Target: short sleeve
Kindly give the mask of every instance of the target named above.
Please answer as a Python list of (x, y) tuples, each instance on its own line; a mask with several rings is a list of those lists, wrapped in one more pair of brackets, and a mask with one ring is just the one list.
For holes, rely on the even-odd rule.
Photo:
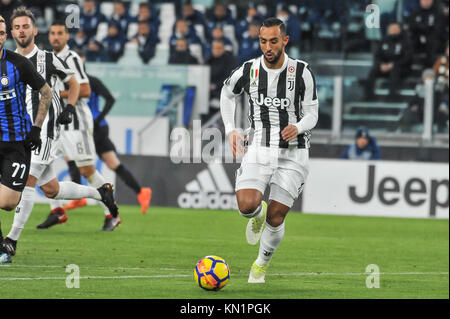
[(32, 89), (36, 90), (40, 90), (46, 83), (45, 79), (39, 74), (32, 63), (26, 58), (21, 58), (20, 60), (20, 64), (18, 65), (19, 71), (21, 75), (21, 81), (29, 85)]
[(74, 75), (75, 72), (69, 68), (69, 66), (62, 60), (54, 54), (52, 52), (52, 58), (53, 73), (57, 75), (64, 83), (68, 82), (70, 78)]
[(301, 102), (303, 106), (304, 105), (313, 105), (318, 104), (317, 90), (315, 77), (309, 65), (307, 65), (304, 69), (303, 74), (302, 76), (304, 81), (305, 87), (304, 96)]
[(241, 67), (237, 68), (232, 71), (230, 76), (224, 81), (224, 88), (225, 88), (230, 92), (237, 96), (243, 93), (246, 81), (250, 80), (249, 79), (249, 75), (250, 69), (252, 62), (246, 62), (248, 63), (244, 63)]

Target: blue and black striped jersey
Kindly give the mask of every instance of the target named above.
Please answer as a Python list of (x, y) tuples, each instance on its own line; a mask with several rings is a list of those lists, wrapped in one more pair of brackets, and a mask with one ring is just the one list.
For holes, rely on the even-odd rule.
[(0, 141), (7, 142), (21, 141), (24, 140), (32, 125), (31, 119), (27, 111), (25, 100), (25, 93), (27, 85), (36, 90), (40, 90), (46, 83), (36, 70), (32, 63), (26, 58), (14, 52), (4, 49), (0, 51), (0, 83), (1, 87), (0, 94)]

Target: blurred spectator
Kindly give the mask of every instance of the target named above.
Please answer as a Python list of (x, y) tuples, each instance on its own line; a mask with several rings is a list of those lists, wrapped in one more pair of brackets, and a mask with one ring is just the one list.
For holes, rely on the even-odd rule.
[(388, 25), (388, 35), (381, 42), (375, 54), (373, 67), (366, 82), (365, 93), (367, 99), (372, 99), (374, 94), (374, 85), (377, 78), (381, 77), (388, 78), (389, 82), (388, 86), (390, 91), (391, 96), (397, 93), (402, 79), (406, 77), (410, 67), (412, 56), (412, 50), (409, 41), (403, 34), (400, 24), (396, 22), (394, 22)]
[(150, 28), (155, 34), (159, 34), (158, 33), (160, 22), (160, 20), (155, 10), (149, 3), (143, 2), (139, 4), (139, 6), (138, 13), (135, 19), (135, 21), (139, 23), (139, 21), (146, 21), (150, 24)]
[[(414, 131), (416, 132), (421, 130), (423, 122), (423, 106), (424, 100), (417, 95), (409, 101), (408, 106), (402, 113), (399, 122), (399, 132), (410, 132)], [(417, 126), (421, 129), (416, 129)]]
[(264, 18), (261, 14), (257, 12), (256, 8), (252, 6), (248, 8), (246, 17), (239, 21), (236, 25), (236, 37), (240, 42), (243, 38), (243, 35), (247, 32), (248, 32), (250, 24), (256, 24), (261, 25), (264, 19)]
[(199, 45), (203, 48), (202, 42), (193, 29), (189, 29), (187, 22), (183, 19), (176, 20), (174, 33), (171, 37), (169, 41), (170, 49), (170, 54), (172, 54), (175, 50), (177, 39), (184, 38), (182, 39), (187, 39), (188, 43), (188, 45), (192, 45), (194, 44)]
[(423, 62), (424, 67), (432, 67), (435, 58), (438, 52), (443, 52), (442, 44), (449, 38), (445, 31), (445, 25), (448, 25), (448, 20), (445, 20), (443, 9), (436, 0), (420, 0), (420, 6), (416, 11), (412, 13), (405, 27), (408, 29), (411, 38), (415, 55), (416, 54), (424, 54), (425, 58)]
[(198, 60), (190, 54), (188, 40), (185, 38), (177, 38), (176, 41), (175, 49), (173, 53), (171, 53), (169, 60), (169, 64), (182, 64), (186, 65), (191, 64), (198, 64)]
[(256, 23), (251, 23), (248, 28), (248, 31), (245, 32), (240, 43), (238, 55), (238, 60), (240, 64), (244, 63), (244, 62), (257, 57), (261, 54), (259, 40), (259, 25), (255, 24)]
[(11, 31), (10, 18), (14, 9), (24, 4), (22, 2), (21, 0), (0, 0), (0, 15), (5, 19), (7, 34), (8, 34), (8, 38), (11, 39)]
[(190, 29), (195, 31), (198, 35), (202, 41), (206, 41), (208, 37), (208, 29), (205, 17), (200, 11), (194, 9), (193, 4), (189, 2), (185, 4), (184, 3), (183, 8), (182, 17), (187, 23)]
[(377, 143), (376, 139), (369, 135), (368, 129), (364, 126), (360, 126), (357, 130), (355, 138), (356, 139), (354, 144), (348, 146), (340, 156), (341, 159), (364, 160), (377, 160), (381, 158), (381, 150)]
[(138, 44), (138, 52), (144, 64), (146, 64), (154, 57), (157, 43), (158, 43), (158, 39), (155, 32), (152, 32), (152, 26), (145, 20), (138, 22), (138, 32), (132, 40), (134, 42)]
[(225, 46), (225, 50), (231, 53), (233, 52), (233, 45), (230, 39), (224, 36), (223, 30), (219, 27), (215, 27), (212, 32), (212, 38), (210, 42), (205, 43), (203, 52), (203, 56), (204, 56), (206, 61), (211, 55), (212, 53), (212, 42), (216, 40), (219, 40), (223, 42)]
[(437, 107), (434, 113), (435, 115), (435, 123), (437, 124), (437, 128), (438, 132), (443, 132), (448, 131), (449, 109), (449, 46), (447, 41), (447, 46), (445, 55), (438, 58), (435, 63), (433, 69), (435, 76), (436, 82), (435, 86), (436, 90), (436, 102), (435, 104)]
[(98, 10), (96, 2), (93, 0), (85, 0), (83, 4), (83, 8), (80, 14), (80, 25), (83, 29), (88, 39), (91, 40), (96, 36), (98, 25), (103, 22), (107, 21), (106, 17)]
[(289, 8), (285, 7), (282, 8), (282, 9), (278, 11), (277, 16), (277, 18), (284, 22), (286, 26), (286, 32), (289, 37), (289, 41), (287, 46), (287, 50), (288, 49), (293, 46), (299, 47), (300, 43), (300, 37), (301, 33), (300, 24), (297, 17), (293, 14), (290, 12)]
[(236, 61), (232, 53), (226, 50), (224, 40), (217, 39), (212, 41), (212, 56), (208, 59), (207, 64), (211, 67), (210, 80), (210, 97), (211, 99), (215, 98), (219, 99), (223, 83), (230, 74), (236, 65)]
[(208, 30), (209, 35), (212, 35), (212, 31), (217, 27), (219, 27), (223, 30), (226, 26), (232, 29), (234, 35), (234, 30), (235, 22), (230, 13), (224, 4), (217, 4), (213, 9), (213, 11), (211, 15), (207, 21)]
[(114, 9), (113, 14), (110, 20), (110, 22), (114, 22), (118, 25), (120, 29), (119, 30), (123, 35), (127, 35), (128, 27), (129, 25), (133, 20), (130, 16), (124, 3), (125, 2), (119, 1), (121, 0), (116, 0), (114, 3)]
[(126, 41), (125, 37), (121, 31), (120, 25), (116, 22), (111, 22), (109, 23), (107, 36), (102, 40), (102, 44), (104, 51), (104, 56), (103, 60), (107, 62), (117, 62), (122, 55), (123, 55)]
[(73, 50), (80, 51), (84, 53), (84, 55), (88, 45), (88, 39), (82, 28), (81, 28), (77, 30), (77, 32), (73, 35), (72, 35), (68, 42), (69, 47)]
[(86, 57), (87, 61), (92, 62), (103, 62), (105, 59), (103, 53), (103, 48), (102, 43), (98, 42), (97, 40), (93, 39), (88, 42), (88, 45), (86, 51)]

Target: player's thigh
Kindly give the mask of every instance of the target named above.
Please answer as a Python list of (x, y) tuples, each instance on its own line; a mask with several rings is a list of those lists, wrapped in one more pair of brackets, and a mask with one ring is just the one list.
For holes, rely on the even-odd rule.
[(104, 153), (111, 152), (111, 151), (116, 152), (116, 150), (115, 146), (109, 137), (109, 127), (107, 126), (96, 126), (94, 133), (94, 141), (96, 150), (98, 157), (103, 158)]
[(235, 188), (239, 210), (243, 212), (246, 211), (252, 211), (258, 207), (262, 200), (263, 195), (270, 179), (271, 175), (271, 169), (261, 164), (255, 163), (243, 162), (240, 167), (236, 172), (236, 183)]

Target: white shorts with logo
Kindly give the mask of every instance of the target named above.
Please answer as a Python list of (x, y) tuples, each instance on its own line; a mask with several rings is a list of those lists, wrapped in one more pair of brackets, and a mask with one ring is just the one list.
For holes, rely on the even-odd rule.
[(258, 189), (263, 195), (268, 184), (270, 188), (269, 200), (274, 200), (287, 206), (291, 207), (302, 191), (309, 171), (309, 149), (299, 149), (296, 147), (285, 149), (280, 149), (265, 147), (257, 145), (250, 145), (247, 152), (244, 156), (240, 167), (236, 172), (236, 183), (235, 190), (248, 189)]
[(67, 130), (61, 131), (61, 137), (60, 137), (64, 154), (69, 160), (75, 161), (78, 167), (90, 166), (95, 164), (96, 154), (95, 146), (94, 141), (92, 130)]
[(53, 139), (46, 136), (41, 135), (41, 139), (42, 143), (39, 153), (36, 151), (32, 151), (31, 158), (30, 173), (28, 173), (38, 179), (38, 186), (44, 185), (51, 181), (52, 179), (57, 177), (54, 169), (53, 164), (54, 160), (62, 156), (63, 156), (63, 151), (61, 146), (61, 142), (60, 138)]

